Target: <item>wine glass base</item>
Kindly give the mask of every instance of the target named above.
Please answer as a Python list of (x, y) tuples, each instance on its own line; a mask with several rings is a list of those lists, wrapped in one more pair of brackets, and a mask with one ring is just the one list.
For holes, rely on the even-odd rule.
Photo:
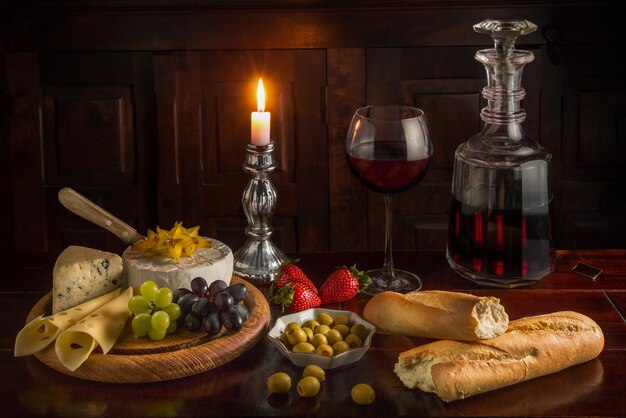
[(417, 275), (407, 271), (394, 269), (394, 274), (392, 278), (381, 269), (367, 271), (367, 275), (371, 278), (371, 284), (362, 292), (372, 296), (385, 291), (393, 291), (399, 293), (405, 293), (420, 290), (423, 284)]

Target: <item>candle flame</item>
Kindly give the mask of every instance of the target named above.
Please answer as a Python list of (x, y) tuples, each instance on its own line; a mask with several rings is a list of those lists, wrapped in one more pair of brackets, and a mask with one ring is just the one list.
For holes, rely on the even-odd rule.
[(259, 78), (258, 86), (257, 91), (257, 110), (260, 112), (264, 112), (265, 106), (265, 92), (262, 80), (262, 78)]

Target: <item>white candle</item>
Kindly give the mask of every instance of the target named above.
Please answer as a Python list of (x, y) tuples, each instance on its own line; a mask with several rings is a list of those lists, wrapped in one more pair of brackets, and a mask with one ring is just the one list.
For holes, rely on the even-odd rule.
[(264, 112), (265, 102), (265, 92), (263, 86), (262, 79), (259, 79), (257, 94), (257, 105), (258, 111), (251, 114), (251, 142), (253, 145), (260, 146), (268, 145), (270, 142), (270, 112)]

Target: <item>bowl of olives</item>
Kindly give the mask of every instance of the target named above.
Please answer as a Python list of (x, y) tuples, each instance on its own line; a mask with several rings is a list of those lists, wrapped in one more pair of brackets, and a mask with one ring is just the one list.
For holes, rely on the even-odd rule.
[(349, 311), (315, 308), (278, 318), (268, 335), (270, 341), (284, 356), (288, 358), (297, 366), (306, 366), (310, 364), (314, 364), (325, 369), (332, 369), (358, 361), (370, 347), (372, 337), (375, 331), (375, 326), (364, 320), (353, 312)]

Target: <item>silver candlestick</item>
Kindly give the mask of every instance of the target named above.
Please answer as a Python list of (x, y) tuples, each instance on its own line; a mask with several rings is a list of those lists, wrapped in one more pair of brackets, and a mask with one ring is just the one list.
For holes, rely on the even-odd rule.
[(271, 242), (273, 212), (277, 202), (277, 193), (268, 175), (276, 168), (274, 157), (274, 143), (263, 146), (248, 144), (246, 150), (246, 159), (242, 169), (252, 177), (242, 195), (242, 204), (248, 224), (245, 233), (248, 238), (244, 245), (234, 253), (234, 274), (247, 280), (259, 283), (271, 283), (278, 276), (282, 262), (287, 259), (286, 255)]

